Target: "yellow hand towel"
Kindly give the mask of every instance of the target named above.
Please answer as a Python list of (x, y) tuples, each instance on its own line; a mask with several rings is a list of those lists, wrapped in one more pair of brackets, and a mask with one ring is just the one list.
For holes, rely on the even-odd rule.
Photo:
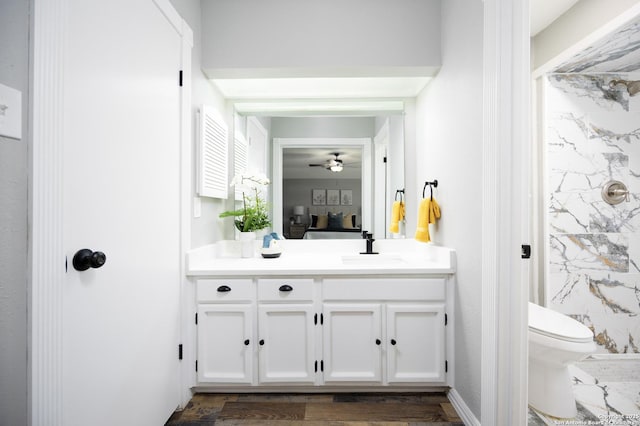
[(435, 199), (425, 198), (421, 202), (418, 213), (418, 218), (415, 239), (421, 242), (428, 242), (431, 240), (429, 232), (429, 223), (435, 223), (437, 219), (439, 219), (441, 215), (439, 206)]
[(404, 219), (405, 211), (405, 207), (403, 201), (395, 201), (392, 206), (391, 221), (389, 229), (390, 233), (399, 233), (399, 222)]

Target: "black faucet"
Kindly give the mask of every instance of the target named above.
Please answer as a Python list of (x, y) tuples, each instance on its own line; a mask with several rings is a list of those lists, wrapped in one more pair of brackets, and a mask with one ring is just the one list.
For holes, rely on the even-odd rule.
[(360, 252), (360, 254), (378, 254), (378, 252), (374, 252), (373, 249), (373, 243), (376, 239), (373, 239), (373, 234), (365, 231), (363, 231), (363, 238), (366, 238), (366, 252)]

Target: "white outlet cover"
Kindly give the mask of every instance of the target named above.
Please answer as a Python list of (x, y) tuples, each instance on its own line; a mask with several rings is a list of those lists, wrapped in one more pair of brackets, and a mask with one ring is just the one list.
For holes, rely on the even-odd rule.
[(20, 91), (4, 85), (0, 83), (0, 136), (3, 136), (16, 139), (21, 139), (22, 123), (22, 94)]

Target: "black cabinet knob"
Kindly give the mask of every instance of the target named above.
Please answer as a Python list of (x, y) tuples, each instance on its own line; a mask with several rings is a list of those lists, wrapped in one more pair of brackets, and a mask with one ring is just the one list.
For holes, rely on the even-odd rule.
[(247, 346), (250, 344), (250, 340), (249, 339), (245, 339), (247, 340), (244, 340), (244, 345)]
[(231, 288), (229, 286), (225, 285), (222, 285), (217, 288), (218, 293), (219, 292), (227, 292), (231, 291)]
[(380, 339), (376, 339), (375, 343), (377, 344), (375, 345), (380, 345), (381, 344), (381, 340)]
[(103, 266), (106, 262), (106, 256), (103, 252), (97, 251), (95, 252), (89, 249), (81, 249), (74, 255), (73, 260), (73, 265), (75, 269), (79, 271), (83, 271), (87, 270), (91, 268), (99, 268)]
[(395, 339), (391, 339), (391, 345), (396, 345), (396, 343), (397, 343)]
[(279, 291), (285, 292), (289, 292), (293, 290), (292, 286), (286, 284), (279, 287)]
[(265, 343), (263, 339), (262, 338), (259, 342), (259, 346), (260, 344), (261, 346), (265, 344), (263, 343)]

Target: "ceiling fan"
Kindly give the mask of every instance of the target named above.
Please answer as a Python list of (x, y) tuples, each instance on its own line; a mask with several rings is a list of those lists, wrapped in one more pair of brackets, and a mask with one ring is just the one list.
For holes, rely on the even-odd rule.
[(330, 153), (336, 157), (332, 158), (321, 164), (309, 164), (309, 167), (322, 167), (333, 172), (339, 172), (343, 170), (344, 166), (343, 161), (339, 157), (340, 153), (334, 152), (335, 153)]

